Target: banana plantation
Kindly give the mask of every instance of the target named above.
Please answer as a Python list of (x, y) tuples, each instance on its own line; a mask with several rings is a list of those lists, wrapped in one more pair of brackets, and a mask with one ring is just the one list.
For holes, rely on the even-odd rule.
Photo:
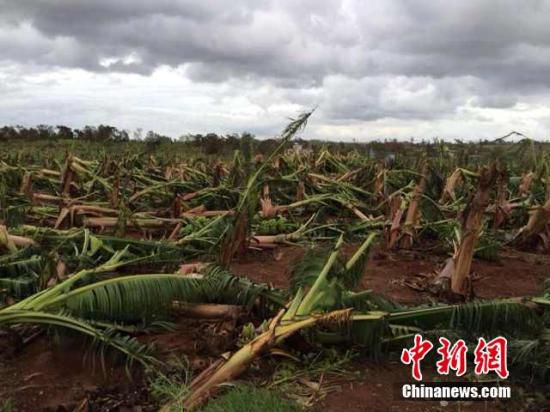
[[(550, 367), (550, 153), (544, 145), (526, 138), (515, 142), (410, 144), (405, 151), (381, 144), (382, 149), (338, 151), (320, 144), (309, 150), (296, 149), (292, 139), (305, 127), (312, 113), (304, 113), (284, 127), (273, 149), (262, 155), (246, 144), (228, 156), (201, 156), (139, 150), (78, 153), (69, 149), (55, 155), (23, 146), (0, 152), (0, 399), (5, 410), (151, 411), (210, 410), (238, 410), (238, 396), (266, 400), (253, 410), (339, 410), (359, 392), (363, 410), (392, 409), (394, 382), (411, 381), (410, 368), (398, 362), (401, 352), (412, 345), (414, 337), (462, 339), (470, 346), (480, 337), (505, 336), (508, 340), (509, 383), (520, 401), (539, 411), (547, 402)], [(495, 401), (487, 403), (484, 410), (520, 410), (518, 405)], [(427, 357), (422, 368), (433, 378), (432, 363)], [(477, 381), (473, 370), (458, 380)], [(481, 410), (466, 404), (451, 410)], [(431, 410), (413, 402), (410, 410)]]

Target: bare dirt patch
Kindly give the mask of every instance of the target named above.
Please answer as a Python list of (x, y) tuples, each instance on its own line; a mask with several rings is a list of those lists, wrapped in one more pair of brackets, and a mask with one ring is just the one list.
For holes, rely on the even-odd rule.
[[(441, 269), (448, 257), (415, 251), (407, 251), (391, 252), (383, 250), (374, 250), (365, 271), (361, 287), (371, 289), (375, 292), (404, 304), (416, 304), (430, 301), (433, 297), (426, 293), (419, 292), (404, 285), (404, 281), (414, 279), (416, 275), (433, 273)], [(474, 279), (474, 290), (476, 297), (486, 299), (505, 297), (533, 296), (542, 294), (542, 282), (550, 273), (547, 265), (542, 260), (521, 258), (517, 255), (513, 257), (505, 256), (494, 262), (490, 261), (474, 260), (472, 268)], [(231, 268), (235, 273), (245, 276), (257, 282), (269, 283), (276, 287), (287, 287), (289, 271), (293, 263), (303, 257), (305, 249), (297, 246), (282, 247), (274, 252), (252, 252), (232, 264)], [(346, 247), (345, 254), (351, 254), (355, 247)]]

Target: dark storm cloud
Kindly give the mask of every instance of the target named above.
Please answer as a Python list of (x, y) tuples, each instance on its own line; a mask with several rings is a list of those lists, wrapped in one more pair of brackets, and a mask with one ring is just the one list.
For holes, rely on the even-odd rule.
[[(0, 61), (55, 67), (80, 68), (94, 72), (124, 72), (148, 75), (160, 66), (182, 67), (186, 76), (197, 82), (223, 82), (240, 79), (269, 84), (284, 90), (291, 103), (316, 100), (328, 120), (346, 119), (371, 120), (381, 118), (434, 119), (455, 113), (458, 107), (465, 105), (500, 108), (513, 107), (522, 96), (547, 93), (550, 80), (550, 1), (534, 0), (469, 0), (428, 1), (386, 0), (371, 1), (335, 0), (245, 0), (229, 2), (225, 0), (116, 0), (0, 0)], [(318, 90), (312, 99), (310, 90)]]

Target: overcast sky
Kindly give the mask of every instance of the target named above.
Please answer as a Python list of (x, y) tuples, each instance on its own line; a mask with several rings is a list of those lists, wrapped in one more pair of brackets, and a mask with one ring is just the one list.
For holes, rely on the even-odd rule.
[(0, 124), (65, 124), (76, 128), (84, 125), (111, 124), (119, 128), (153, 130), (176, 137), (187, 132), (252, 132), (260, 136), (276, 135), (291, 116), (318, 105), (304, 136), (337, 140), (416, 137), (477, 138), (499, 137), (514, 129), (541, 140), (550, 136), (550, 1), (538, 0), (408, 0), (92, 0), (0, 0)]

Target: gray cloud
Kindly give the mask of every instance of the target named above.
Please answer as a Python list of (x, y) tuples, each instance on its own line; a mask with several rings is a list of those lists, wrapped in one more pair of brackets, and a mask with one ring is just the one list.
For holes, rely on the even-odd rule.
[[(472, 111), (485, 109), (512, 110), (520, 103), (535, 105), (546, 104), (550, 82), (550, 2), (539, 0), (514, 1), (464, 0), (431, 1), (377, 0), (366, 2), (358, 0), (244, 0), (229, 2), (221, 0), (160, 0), (153, 2), (146, 0), (46, 0), (40, 1), (0, 0), (0, 63), (5, 67), (18, 66), (18, 72), (10, 77), (14, 82), (25, 82), (25, 76), (38, 70), (50, 73), (82, 69), (100, 76), (112, 76), (118, 73), (141, 76), (143, 82), (164, 67), (171, 68), (193, 84), (214, 83), (219, 85), (208, 90), (214, 100), (222, 101), (227, 93), (238, 98), (241, 89), (246, 101), (241, 103), (265, 112), (275, 107), (299, 108), (320, 104), (319, 121), (328, 125), (371, 122), (383, 119), (400, 119), (404, 121), (449, 121)], [(0, 77), (0, 89), (8, 88), (5, 78)], [(476, 113), (472, 118), (486, 118), (487, 114)], [(32, 88), (25, 84), (25, 91), (32, 94)]]

